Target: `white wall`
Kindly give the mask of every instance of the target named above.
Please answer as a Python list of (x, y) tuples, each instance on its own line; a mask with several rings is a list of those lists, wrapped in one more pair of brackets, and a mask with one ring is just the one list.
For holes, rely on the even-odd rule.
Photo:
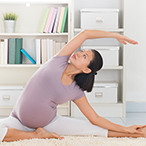
[(140, 43), (136, 46), (128, 45), (125, 47), (126, 55), (126, 101), (134, 101), (139, 102), (146, 101), (146, 0), (125, 0), (125, 7), (124, 5), (125, 13), (124, 15), (125, 19), (125, 23), (124, 21), (125, 29), (125, 35), (138, 41)]

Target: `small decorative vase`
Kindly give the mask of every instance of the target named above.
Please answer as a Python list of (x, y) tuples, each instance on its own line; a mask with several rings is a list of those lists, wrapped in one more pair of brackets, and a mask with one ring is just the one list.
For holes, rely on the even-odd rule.
[(15, 28), (16, 22), (15, 20), (4, 20), (4, 24), (5, 32), (8, 33), (14, 33), (15, 32)]

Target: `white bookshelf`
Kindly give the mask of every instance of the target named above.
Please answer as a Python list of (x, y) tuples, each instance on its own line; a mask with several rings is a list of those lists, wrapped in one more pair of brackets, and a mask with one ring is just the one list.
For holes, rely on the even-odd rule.
[(33, 68), (39, 68), (41, 65), (27, 64), (8, 64), (6, 65), (0, 65), (0, 68), (30, 68), (28, 67)]
[(103, 67), (102, 70), (123, 70), (123, 66), (105, 66), (107, 67)]
[[(120, 29), (103, 29), (106, 31), (112, 32), (116, 32), (123, 33), (124, 31), (124, 29), (122, 28), (118, 28)], [(84, 29), (79, 28), (74, 28), (74, 32), (80, 32)], [(100, 29), (99, 28), (99, 30), (100, 30)], [(101, 28), (101, 30), (102, 30), (102, 29)]]
[[(126, 113), (125, 94), (125, 55), (124, 46), (114, 39), (108, 39), (109, 38), (102, 40), (103, 39), (97, 40), (99, 39), (93, 40), (86, 40), (83, 44), (83, 45), (92, 46), (118, 46), (120, 47), (119, 56), (119, 66), (109, 66), (103, 67), (101, 71), (99, 71), (99, 72), (95, 79), (96, 82), (103, 82), (101, 81), (108, 82), (117, 82), (118, 84), (118, 103), (112, 104), (103, 104), (105, 103), (99, 104), (94, 104), (92, 103), (91, 105), (96, 111), (98, 113), (102, 116), (109, 117), (125, 117)], [(124, 34), (124, 0), (92, 0), (94, 1), (90, 2), (87, 0), (81, 0), (79, 4), (77, 0), (72, 0), (71, 18), (72, 22), (71, 23), (71, 37), (73, 37), (84, 30), (80, 28), (80, 9), (87, 8), (101, 8), (106, 9), (104, 8), (113, 9), (119, 9), (119, 28), (117, 29), (98, 29), (101, 30), (123, 34)], [(83, 116), (80, 112), (76, 107), (75, 103), (71, 103), (71, 115), (74, 117), (78, 117)]]
[(34, 36), (32, 37), (43, 37), (56, 36), (68, 36), (68, 33), (0, 33), (0, 36), (3, 37), (26, 37), (24, 36), (29, 37), (30, 35), (30, 37)]
[[(38, 1), (38, 0), (31, 2), (28, 3), (22, 0), (23, 1), (18, 1), (4, 0), (6, 1), (0, 0), (0, 16), (2, 19), (3, 15), (2, 14), (6, 12), (14, 12), (18, 15), (18, 19), (16, 23), (16, 28), (15, 33), (5, 33), (4, 30), (3, 20), (1, 19), (0, 20), (0, 39), (11, 38), (23, 38), (23, 47), (28, 51), (31, 56), (35, 59), (35, 39), (40, 39), (45, 38), (52, 39), (56, 41), (64, 42), (68, 42), (70, 39), (70, 4), (68, 0), (58, 1), (60, 0), (46, 0)], [(1, 65), (0, 63), (0, 86), (2, 86), (25, 85), (31, 77), (37, 70), (41, 65), (42, 64), (33, 64), (26, 59), (27, 61), (22, 62), (25, 64), (13, 64)], [(68, 7), (68, 32), (62, 33), (39, 33), (45, 12), (47, 7), (58, 7), (61, 6)], [(58, 106), (58, 114), (68, 116), (70, 116), (70, 102)], [(14, 106), (0, 106), (0, 116), (8, 116), (11, 111), (13, 107)]]

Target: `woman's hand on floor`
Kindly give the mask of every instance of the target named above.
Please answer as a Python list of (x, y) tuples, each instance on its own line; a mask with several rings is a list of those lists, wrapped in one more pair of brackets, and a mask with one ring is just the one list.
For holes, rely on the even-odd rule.
[(135, 45), (139, 43), (138, 42), (127, 37), (119, 34), (117, 33), (116, 39), (121, 43), (125, 45), (128, 43)]

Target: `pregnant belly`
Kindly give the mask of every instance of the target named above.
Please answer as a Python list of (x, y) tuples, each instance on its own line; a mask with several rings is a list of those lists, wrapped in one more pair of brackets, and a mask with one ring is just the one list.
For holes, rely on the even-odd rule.
[(40, 104), (38, 105), (26, 105), (25, 107), (21, 106), (19, 109), (18, 113), (19, 117), (19, 120), (26, 126), (30, 128), (34, 128), (43, 127), (47, 125), (56, 115), (57, 109), (56, 111), (56, 107), (52, 107), (47, 104)]

